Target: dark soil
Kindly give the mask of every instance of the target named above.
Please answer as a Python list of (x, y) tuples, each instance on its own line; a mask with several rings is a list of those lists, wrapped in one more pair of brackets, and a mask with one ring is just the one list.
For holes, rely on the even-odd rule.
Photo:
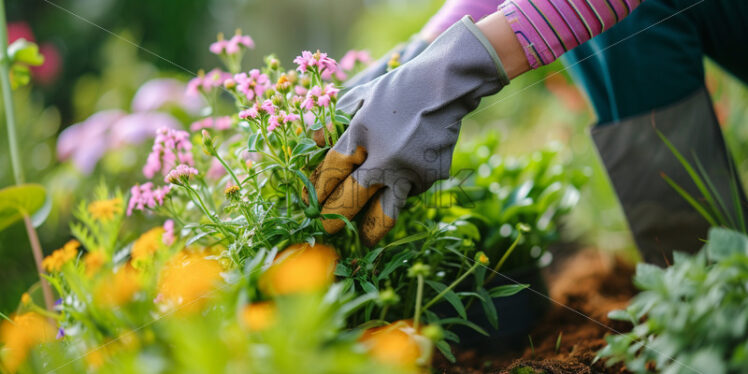
[[(533, 346), (528, 343), (512, 352), (480, 353), (472, 350), (464, 351), (456, 350), (457, 364), (451, 364), (441, 356), (435, 358), (434, 371), (438, 373), (503, 373), (516, 374), (543, 373), (547, 374), (586, 373), (621, 373), (626, 371), (619, 365), (608, 368), (602, 360), (593, 364), (597, 351), (605, 345), (605, 335), (629, 330), (632, 326), (606, 318), (609, 311), (625, 307), (636, 291), (631, 282), (634, 270), (633, 266), (611, 255), (591, 250), (583, 250), (554, 263), (544, 274), (548, 282), (550, 296), (554, 301), (549, 312), (530, 335)], [(560, 334), (560, 346), (556, 348)]]

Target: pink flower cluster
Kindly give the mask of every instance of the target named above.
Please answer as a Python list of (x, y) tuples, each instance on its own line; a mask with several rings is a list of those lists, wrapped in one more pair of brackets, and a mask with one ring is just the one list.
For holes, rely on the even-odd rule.
[(354, 69), (357, 62), (367, 64), (371, 62), (371, 57), (368, 51), (362, 51), (350, 50), (343, 56), (338, 65), (339, 69), (333, 73), (327, 70), (321, 74), (321, 78), (325, 80), (330, 80), (334, 74), (336, 80), (343, 81), (348, 77), (347, 73)]
[(242, 73), (236, 74), (233, 78), (237, 85), (237, 90), (245, 95), (248, 100), (253, 100), (256, 98), (261, 97), (264, 92), (271, 87), (271, 83), (267, 75), (262, 73), (257, 69), (253, 69), (248, 73)]
[(276, 128), (282, 125), (282, 124), (286, 124), (293, 121), (298, 121), (300, 118), (300, 116), (294, 113), (288, 114), (282, 110), (276, 115), (271, 115), (268, 121), (268, 126), (267, 128), (268, 132), (272, 132)]
[(232, 127), (232, 121), (230, 116), (216, 117), (218, 118), (209, 117), (193, 122), (190, 126), (190, 131), (197, 132), (203, 129), (207, 129), (226, 130)]
[(224, 72), (217, 68), (216, 68), (207, 73), (200, 72), (197, 77), (190, 80), (187, 85), (187, 94), (192, 95), (197, 95), (200, 91), (209, 92), (214, 88), (222, 86), (225, 81), (231, 78), (231, 73)]
[(303, 51), (301, 56), (297, 56), (293, 61), (298, 65), (297, 70), (303, 73), (307, 71), (311, 67), (315, 67), (321, 74), (326, 72), (330, 74), (334, 73), (338, 70), (337, 63), (334, 59), (328, 57), (327, 53), (323, 53), (319, 51), (312, 53), (309, 51)]
[(164, 232), (162, 235), (162, 240), (165, 245), (169, 246), (174, 243), (176, 239), (175, 228), (175, 222), (171, 219), (169, 219), (164, 222), (163, 226)]
[(255, 102), (251, 108), (243, 110), (239, 112), (239, 118), (244, 119), (250, 118), (255, 119), (262, 113), (275, 114), (276, 110), (275, 105), (269, 99), (262, 102), (262, 104)]
[(166, 175), (171, 168), (178, 162), (184, 164), (194, 165), (193, 157), (191, 152), (192, 144), (189, 139), (189, 135), (186, 131), (176, 130), (167, 128), (158, 129), (152, 150), (147, 159), (146, 164), (143, 168), (143, 173), (147, 178), (151, 178), (155, 176), (157, 172), (161, 171), (162, 175)]
[(301, 104), (302, 109), (311, 110), (316, 106), (323, 107), (328, 107), (332, 99), (336, 98), (339, 91), (333, 84), (328, 84), (323, 87), (319, 86), (315, 86), (309, 89), (304, 100)]
[(170, 191), (171, 187), (170, 186), (154, 187), (153, 183), (149, 182), (142, 185), (135, 184), (130, 191), (131, 196), (128, 205), (127, 216), (130, 216), (134, 210), (138, 210), (142, 211), (146, 208), (153, 208), (157, 206), (163, 205), (165, 198)]
[(189, 180), (192, 175), (197, 175), (198, 173), (197, 169), (185, 164), (180, 164), (168, 173), (164, 179), (165, 183), (173, 183), (177, 184), (183, 181)]
[(253, 39), (248, 35), (241, 35), (241, 33), (238, 29), (237, 32), (231, 39), (227, 40), (223, 39), (223, 35), (219, 34), (217, 41), (211, 44), (209, 48), (210, 52), (219, 55), (223, 53), (229, 54), (229, 55), (238, 53), (242, 47), (252, 49), (255, 45)]

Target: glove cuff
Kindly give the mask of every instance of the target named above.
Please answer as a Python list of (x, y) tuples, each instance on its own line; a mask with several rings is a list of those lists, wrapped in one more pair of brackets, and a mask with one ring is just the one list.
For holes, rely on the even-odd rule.
[(502, 86), (509, 85), (510, 81), (501, 61), (499, 57), (491, 43), (475, 24), (471, 16), (465, 15), (460, 21), (476, 38), (483, 46), (491, 57), (495, 64), (496, 65), (499, 82)]

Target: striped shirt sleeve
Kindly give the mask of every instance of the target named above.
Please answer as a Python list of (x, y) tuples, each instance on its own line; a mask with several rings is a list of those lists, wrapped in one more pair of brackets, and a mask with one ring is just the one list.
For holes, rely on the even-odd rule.
[(608, 29), (625, 17), (639, 5), (642, 0), (506, 0), (498, 9), (505, 16), (522, 46), (530, 66), (534, 69), (552, 62), (566, 52)]

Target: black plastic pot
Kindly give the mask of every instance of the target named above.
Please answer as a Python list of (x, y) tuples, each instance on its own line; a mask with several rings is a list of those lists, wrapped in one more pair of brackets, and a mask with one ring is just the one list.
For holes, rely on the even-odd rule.
[[(448, 326), (449, 330), (457, 334), (460, 338), (459, 346), (465, 348), (492, 352), (510, 350), (527, 343), (527, 336), (545, 314), (549, 307), (549, 303), (547, 287), (541, 273), (543, 266), (535, 265), (503, 273), (506, 277), (498, 275), (484, 288), (489, 290), (497, 286), (520, 283), (530, 285), (529, 289), (524, 289), (516, 294), (508, 297), (494, 298), (493, 303), (498, 313), (498, 329), (494, 329), (489, 322), (480, 302), (473, 302), (467, 311), (468, 319), (488, 332), (489, 336), (483, 335), (471, 328), (461, 325)], [(456, 317), (456, 312), (449, 303), (442, 302), (432, 310), (442, 317)]]

